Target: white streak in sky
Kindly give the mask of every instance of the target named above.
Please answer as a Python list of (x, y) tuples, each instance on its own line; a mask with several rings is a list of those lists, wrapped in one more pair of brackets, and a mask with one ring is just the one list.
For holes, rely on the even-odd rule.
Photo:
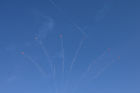
[(50, 58), (49, 54), (47, 50), (43, 44), (41, 40), (35, 39), (38, 41), (43, 52), (47, 58), (48, 62), (50, 64), (52, 75), (53, 73), (53, 64)]
[(70, 66), (70, 71), (72, 71), (73, 67), (74, 64), (77, 58), (81, 48), (83, 44), (84, 39), (83, 38), (80, 42), (78, 47), (72, 60), (72, 62)]
[(102, 8), (99, 9), (95, 17), (96, 22), (97, 21), (101, 21), (100, 20), (104, 19), (104, 18), (110, 10), (110, 5), (106, 3), (105, 3)]
[(61, 43), (62, 55), (62, 70), (64, 74), (65, 66), (64, 67), (65, 63), (63, 62), (65, 62), (65, 58), (63, 57), (65, 57), (64, 52), (64, 44), (63, 39), (63, 35), (62, 34), (60, 35)]
[[(49, 0), (52, 5), (62, 14), (63, 14), (63, 17), (65, 15), (66, 17), (66, 13), (64, 13), (64, 12), (53, 0)], [(79, 31), (83, 34), (84, 37), (87, 37), (87, 35), (83, 29), (76, 24), (72, 22), (71, 24)], [(69, 20), (66, 21), (71, 22)], [(69, 19), (69, 18), (68, 17), (68, 19)]]
[(41, 26), (39, 27), (39, 31), (38, 35), (40, 39), (45, 39), (49, 33), (53, 30), (54, 26), (54, 20), (50, 17), (46, 16), (43, 16), (43, 22), (41, 22)]
[(24, 57), (28, 59), (38, 70), (42, 75), (46, 77), (47, 75), (43, 68), (35, 61), (29, 56), (24, 54), (24, 52), (22, 52), (22, 55), (24, 55)]

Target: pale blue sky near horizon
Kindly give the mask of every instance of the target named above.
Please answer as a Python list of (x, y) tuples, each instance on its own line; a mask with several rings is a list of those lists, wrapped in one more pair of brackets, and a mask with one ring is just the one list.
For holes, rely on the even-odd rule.
[[(140, 11), (139, 0), (1, 0), (0, 3), (0, 72), (0, 92), (3, 93), (72, 93), (133, 93), (140, 93), (140, 56), (140, 17)], [(92, 60), (96, 60), (95, 62)]]

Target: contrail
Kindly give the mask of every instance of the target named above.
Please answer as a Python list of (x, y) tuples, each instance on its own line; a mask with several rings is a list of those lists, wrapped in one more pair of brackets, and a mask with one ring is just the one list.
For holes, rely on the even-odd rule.
[(91, 62), (88, 66), (87, 68), (82, 74), (79, 79), (76, 83), (74, 87), (75, 89), (81, 81), (86, 78), (88, 73), (89, 73), (91, 69), (93, 64), (96, 64), (98, 60), (102, 58), (104, 55), (105, 57), (105, 53), (107, 52), (103, 52), (97, 59), (95, 59), (92, 61)]
[(93, 63), (94, 65), (97, 61), (98, 60), (102, 58), (104, 55), (105, 57), (105, 52), (102, 53), (104, 54), (102, 54), (96, 59), (91, 62), (91, 64), (89, 64), (87, 71), (88, 72), (91, 70)]
[[(66, 15), (66, 13), (63, 12), (63, 10), (60, 7), (58, 7), (58, 5), (53, 0), (49, 0), (50, 2), (58, 10), (58, 12), (62, 13), (63, 15)], [(89, 36), (84, 32), (84, 30), (76, 24), (72, 22), (72, 25), (85, 36), (84, 37), (86, 37)], [(66, 20), (71, 23), (69, 20)], [(67, 15), (68, 16), (68, 15)], [(69, 19), (69, 18), (68, 18)]]
[(74, 23), (72, 23), (73, 26), (83, 34), (84, 38), (88, 37), (88, 36), (85, 32), (81, 27)]
[(57, 91), (56, 78), (56, 70), (55, 63), (54, 65), (50, 59), (49, 55), (44, 45), (43, 46), (43, 42), (40, 40), (36, 39), (39, 43), (41, 47), (41, 48), (46, 56), (49, 63), (51, 67), (51, 71), (53, 79), (54, 92), (55, 91), (57, 93), (58, 89)]
[(54, 63), (54, 65), (53, 68), (54, 66), (53, 73), (53, 77), (55, 90), (55, 93), (58, 93), (56, 81), (56, 68)]
[[(62, 54), (62, 69), (63, 74), (62, 77), (63, 75), (62, 79), (64, 80), (64, 87), (65, 85), (65, 57), (64, 46), (63, 35), (61, 33), (59, 36), (61, 40), (61, 44)], [(66, 88), (63, 88), (63, 92), (65, 89)]]
[(62, 12), (62, 9), (59, 7), (57, 5), (53, 0), (49, 0), (50, 3), (60, 12)]
[(70, 71), (72, 71), (73, 66), (77, 58), (81, 48), (83, 44), (84, 39), (82, 39), (81, 42), (80, 42), (78, 47), (73, 58), (72, 62), (70, 66)]
[(96, 72), (98, 73), (91, 79), (96, 79), (97, 78), (109, 67), (116, 61), (112, 60), (112, 62), (107, 64), (107, 65), (101, 68), (100, 71)]
[(35, 61), (29, 56), (24, 54), (24, 52), (21, 52), (22, 55), (24, 55), (24, 57), (28, 59), (33, 65), (34, 63), (34, 65), (39, 71), (43, 76), (47, 76), (47, 75), (43, 68)]
[(88, 73), (91, 69), (93, 64), (95, 64), (97, 61), (98, 60), (102, 59), (107, 53), (111, 51), (111, 49), (109, 48), (103, 52), (99, 57), (98, 55), (98, 58), (92, 61), (89, 65), (87, 71)]
[(88, 66), (88, 67), (84, 73), (83, 73), (81, 77), (82, 77), (81, 80), (85, 78), (87, 74), (88, 73), (89, 73), (92, 68), (92, 65), (97, 63), (97, 61), (103, 58), (106, 54), (106, 53), (110, 52), (111, 49), (109, 47), (106, 52), (106, 49), (100, 56), (99, 55), (97, 59), (95, 59), (92, 61), (91, 62)]
[(46, 49), (41, 40), (40, 40), (36, 37), (35, 36), (35, 40), (37, 40), (43, 52), (47, 58), (48, 62), (49, 63), (51, 68), (51, 72), (53, 73), (53, 65), (51, 61), (48, 53)]
[[(91, 74), (93, 75), (89, 78), (88, 79), (89, 81), (92, 80), (96, 79), (109, 67), (115, 62), (113, 59), (111, 63), (109, 63), (100, 69), (97, 73), (96, 75), (95, 73), (94, 77), (92, 72)], [(76, 83), (74, 88), (76, 89), (78, 86), (78, 85), (82, 79), (83, 80), (85, 77), (86, 79), (86, 73), (76, 82), (78, 83)], [(76, 84), (77, 84), (77, 85), (76, 86)]]
[(63, 36), (64, 35), (60, 34), (61, 43), (62, 55), (62, 70), (64, 74), (65, 68), (65, 62), (64, 64), (65, 60), (64, 49)]

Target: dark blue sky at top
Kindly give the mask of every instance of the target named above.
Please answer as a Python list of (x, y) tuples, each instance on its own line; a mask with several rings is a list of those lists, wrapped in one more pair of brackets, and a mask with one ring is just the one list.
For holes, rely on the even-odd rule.
[[(3, 93), (60, 93), (129, 93), (140, 93), (139, 85), (140, 87), (140, 67), (140, 60), (139, 56), (140, 50), (140, 26), (139, 28), (140, 20), (140, 11), (139, 13), (140, 7), (139, 5), (140, 1), (136, 0), (52, 0), (1, 0), (0, 3), (0, 92)], [(53, 65), (55, 65), (55, 80), (51, 69), (48, 59), (45, 53), (46, 52), (48, 53)], [(84, 74), (86, 78), (82, 78), (83, 73), (87, 70), (89, 66), (92, 62), (92, 60), (96, 60), (98, 62), (91, 64), (91, 70), (85, 74)], [(72, 69), (70, 72), (70, 66), (79, 47), (79, 52), (77, 52), (77, 56)], [(63, 55), (64, 57), (64, 74), (62, 69)], [(79, 45), (82, 39), (84, 39), (83, 43), (80, 49)], [(40, 45), (39, 41), (40, 41), (44, 44)], [(62, 38), (59, 37), (62, 33)], [(44, 77), (43, 72), (46, 73)], [(24, 52), (24, 55), (20, 54)], [(33, 59), (33, 62), (29, 59)], [(62, 44), (64, 48), (60, 45)], [(104, 54), (104, 56), (100, 55)]]

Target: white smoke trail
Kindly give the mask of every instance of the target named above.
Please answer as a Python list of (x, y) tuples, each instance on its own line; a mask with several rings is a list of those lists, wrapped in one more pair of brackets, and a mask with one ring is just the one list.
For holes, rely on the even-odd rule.
[[(64, 13), (64, 11), (62, 10), (62, 8), (59, 7), (53, 0), (49, 0), (51, 4), (58, 10), (58, 12), (59, 12), (67, 17), (68, 15), (66, 13)], [(69, 22), (79, 31), (83, 34), (84, 37), (87, 37), (88, 36), (85, 32), (81, 27), (79, 27), (77, 24), (74, 23), (73, 21), (72, 23), (68, 20), (67, 21)], [(68, 19), (69, 19), (69, 18)]]
[(78, 47), (72, 60), (72, 62), (70, 66), (70, 73), (72, 71), (73, 67), (74, 64), (77, 58), (81, 48), (83, 44), (84, 39), (83, 38), (80, 42)]
[(60, 34), (61, 43), (62, 55), (62, 71), (64, 75), (65, 67), (64, 65), (66, 64), (64, 63), (65, 61), (64, 48), (63, 36), (64, 35)]
[[(90, 74), (90, 72), (93, 67), (93, 64), (95, 66), (98, 62), (100, 60), (104, 57), (107, 52), (108, 54), (108, 51), (104, 51), (100, 56), (97, 57), (99, 58), (92, 60), (94, 61), (91, 61), (86, 70), (82, 73), (77, 82), (76, 81), (74, 86), (73, 87), (75, 91), (77, 87), (78, 87), (79, 83), (83, 81), (83, 80), (87, 78), (88, 74), (89, 72)], [(104, 67), (96, 73), (98, 74), (93, 77), (97, 76), (95, 77), (97, 77), (100, 72), (100, 76), (101, 74), (101, 73), (107, 69), (107, 66)], [(111, 50), (109, 49), (108, 49), (109, 51)], [(109, 64), (108, 63), (108, 65), (109, 65)]]
[(24, 52), (20, 53), (25, 56), (24, 57), (28, 59), (38, 70), (42, 75), (46, 77), (47, 75), (43, 68), (35, 61), (29, 56), (24, 54)]
[(53, 64), (51, 60), (47, 50), (43, 44), (42, 41), (37, 38), (34, 39), (37, 40), (43, 52), (47, 58), (48, 62), (50, 64), (52, 75), (53, 73)]

